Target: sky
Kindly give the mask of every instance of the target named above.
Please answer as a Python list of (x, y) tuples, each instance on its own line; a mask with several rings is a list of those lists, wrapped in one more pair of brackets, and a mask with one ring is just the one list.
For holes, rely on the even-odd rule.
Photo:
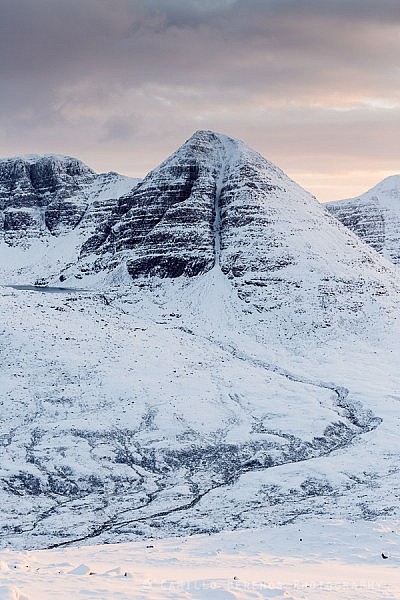
[(181, 0), (0, 0), (0, 156), (54, 152), (78, 157), (99, 172), (112, 170), (141, 178), (177, 148), (198, 129), (209, 129), (241, 139), (273, 162), (322, 201), (357, 196), (388, 175), (400, 173), (400, 0)]

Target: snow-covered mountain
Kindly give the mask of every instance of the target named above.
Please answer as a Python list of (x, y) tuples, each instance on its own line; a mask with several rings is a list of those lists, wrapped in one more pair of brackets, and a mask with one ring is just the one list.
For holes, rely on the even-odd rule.
[(342, 326), (347, 322), (350, 330), (364, 331), (368, 320), (375, 319), (376, 311), (387, 310), (395, 316), (397, 308), (398, 277), (384, 261), (335, 220), (329, 217), (316, 199), (292, 181), (279, 169), (239, 141), (211, 132), (199, 131), (169, 158), (153, 171), (129, 194), (120, 199), (118, 208), (83, 246), (79, 263), (63, 272), (62, 279), (76, 285), (75, 274), (79, 279), (98, 271), (103, 282), (105, 272), (110, 272), (109, 281), (118, 281), (122, 272), (129, 275), (128, 279), (146, 279), (150, 276), (166, 277), (195, 276), (216, 269), (221, 271), (243, 300), (257, 308), (278, 332), (287, 337), (334, 327), (338, 321)]
[(242, 143), (222, 135), (201, 131), (124, 196), (84, 240), (71, 265), (53, 278), (42, 262), (31, 274), (71, 288), (41, 290), (4, 287), (0, 291), (0, 355), (1, 525), (0, 544), (25, 548), (129, 540), (287, 523), (316, 514), (331, 518), (371, 518), (396, 514), (400, 508), (398, 390), (400, 275), (389, 263), (331, 216), (309, 195), (277, 168)]
[(40, 264), (46, 276), (53, 275), (76, 258), (76, 254), (86, 239), (108, 216), (117, 203), (119, 197), (134, 187), (139, 180), (123, 176), (113, 172), (101, 174), (97, 174), (78, 159), (59, 155), (27, 155), (0, 160), (0, 250), (2, 255), (1, 270), (8, 281), (18, 281), (18, 275), (15, 271), (22, 269), (21, 278), (25, 280), (35, 274), (35, 269), (40, 272)]
[(385, 179), (359, 197), (327, 203), (325, 205), (329, 212), (360, 237), (364, 241), (389, 260), (397, 265), (400, 264), (400, 175), (393, 175)]

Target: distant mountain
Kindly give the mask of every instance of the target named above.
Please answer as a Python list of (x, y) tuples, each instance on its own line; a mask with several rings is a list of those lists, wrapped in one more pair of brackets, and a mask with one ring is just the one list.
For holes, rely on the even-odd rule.
[(400, 265), (400, 175), (393, 175), (385, 179), (359, 197), (327, 203), (325, 205), (329, 212), (355, 233), (364, 241), (392, 262)]
[[(66, 235), (74, 231), (76, 235), (69, 235), (68, 247), (80, 247), (96, 226), (106, 218), (116, 204), (119, 197), (134, 187), (139, 180), (112, 173), (97, 174), (77, 158), (57, 155), (28, 155), (16, 157), (0, 159), (0, 245), (3, 244), (3, 268), (7, 269), (8, 261), (12, 255), (20, 257), (19, 266), (33, 270), (35, 262), (45, 261), (44, 266), (48, 271), (45, 276), (66, 266), (60, 256), (66, 252), (62, 246)], [(17, 252), (10, 252), (9, 247), (19, 248)], [(73, 252), (68, 261), (73, 260)], [(52, 256), (56, 262), (52, 265)]]

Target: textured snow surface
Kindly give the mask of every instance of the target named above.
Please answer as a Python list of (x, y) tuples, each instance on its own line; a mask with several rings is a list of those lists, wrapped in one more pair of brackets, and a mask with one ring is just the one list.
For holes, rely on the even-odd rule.
[(399, 521), (380, 521), (376, 523), (357, 523), (319, 520), (318, 522), (304, 522), (273, 529), (258, 529), (207, 536), (201, 535), (188, 538), (162, 540), (74, 549), (26, 552), (4, 551), (0, 553), (0, 600), (69, 600), (74, 597), (102, 599), (203, 600), (259, 600), (272, 598), (276, 600), (394, 600), (399, 598), (400, 574)]
[(400, 175), (393, 175), (385, 179), (359, 197), (324, 204), (332, 214), (367, 243), (396, 265), (400, 264)]

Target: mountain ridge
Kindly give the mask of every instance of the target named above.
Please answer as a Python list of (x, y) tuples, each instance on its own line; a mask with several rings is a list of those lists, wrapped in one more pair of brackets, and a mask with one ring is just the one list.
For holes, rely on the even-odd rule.
[[(308, 329), (332, 327), (347, 311), (353, 322), (364, 309), (370, 312), (370, 297), (383, 306), (387, 295), (392, 312), (397, 303), (398, 275), (391, 266), (358, 240), (349, 230), (330, 217), (316, 199), (290, 179), (278, 168), (241, 142), (214, 132), (200, 130), (154, 170), (129, 194), (119, 201), (119, 211), (108, 229), (108, 237), (82, 255), (83, 279), (88, 275), (94, 283), (98, 272), (102, 281), (106, 272), (120, 271), (123, 263), (131, 279), (144, 282), (149, 276), (172, 277), (201, 275), (218, 265), (224, 275), (230, 280), (240, 297), (261, 311), (274, 313), (283, 331), (288, 332), (302, 326)], [(64, 281), (73, 283), (79, 263), (63, 273)], [(321, 315), (313, 324), (312, 315)]]

